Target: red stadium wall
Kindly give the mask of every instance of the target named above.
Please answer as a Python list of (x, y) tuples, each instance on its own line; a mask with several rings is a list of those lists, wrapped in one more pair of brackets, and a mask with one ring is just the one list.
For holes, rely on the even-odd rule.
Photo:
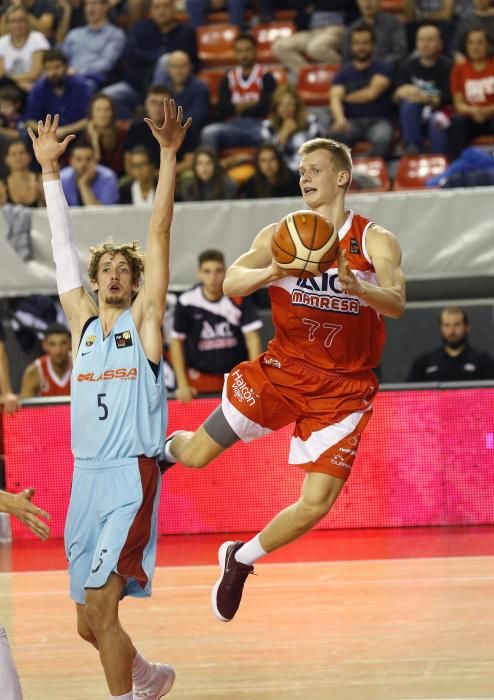
[[(351, 528), (494, 523), (494, 389), (464, 389), (441, 391), (405, 391), (382, 393), (376, 398), (374, 415), (364, 435), (352, 475), (333, 510), (320, 524), (320, 528)], [(236, 445), (206, 469), (197, 472), (177, 465), (164, 476), (159, 519), (159, 533), (166, 534), (258, 531), (276, 512), (297, 499), (303, 475), (299, 469), (286, 463), (290, 432), (289, 428), (248, 445)], [(25, 408), (12, 417), (4, 416), (6, 476), (9, 491), (32, 485), (36, 489), (38, 503), (52, 514), (53, 537), (61, 537), (69, 498), (72, 467), (69, 430), (69, 405)], [(198, 400), (186, 406), (170, 401), (170, 431), (180, 427), (192, 429), (199, 425), (217, 404), (216, 400)], [(14, 520), (12, 524), (14, 538), (32, 538), (31, 533)]]

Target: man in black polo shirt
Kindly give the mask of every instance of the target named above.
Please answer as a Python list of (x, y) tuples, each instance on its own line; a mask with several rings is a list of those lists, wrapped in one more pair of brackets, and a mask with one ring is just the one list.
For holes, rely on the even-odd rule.
[(176, 375), (177, 385), (176, 398), (186, 403), (199, 393), (221, 393), (225, 375), (239, 362), (257, 357), (261, 351), (261, 343), (258, 331), (262, 325), (252, 300), (248, 297), (231, 298), (224, 295), (222, 289), (226, 268), (223, 254), (216, 250), (206, 250), (200, 254), (198, 272), (199, 284), (181, 295), (176, 305), (170, 351), (171, 362)]
[(468, 336), (470, 328), (468, 318), (464, 310), (457, 307), (449, 307), (442, 310), (439, 317), (440, 330), (443, 341), (443, 347), (421, 355), (414, 360), (408, 375), (407, 381), (412, 382), (438, 381), (442, 382), (453, 381), (469, 381), (494, 379), (494, 359), (489, 353), (478, 350), (468, 345)]

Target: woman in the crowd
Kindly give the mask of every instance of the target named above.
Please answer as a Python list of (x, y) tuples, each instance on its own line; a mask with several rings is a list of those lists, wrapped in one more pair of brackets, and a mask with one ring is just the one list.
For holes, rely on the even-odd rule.
[(36, 207), (41, 205), (43, 200), (38, 175), (29, 169), (31, 158), (25, 143), (20, 139), (15, 139), (8, 144), (5, 158), (5, 162), (9, 171), (5, 182), (7, 194), (7, 201), (14, 204), (18, 204), (30, 207)]
[(256, 157), (256, 173), (245, 184), (242, 189), (242, 194), (247, 198), (262, 198), (281, 197), (300, 196), (299, 179), (286, 165), (281, 155), (275, 146), (267, 144), (260, 147), (257, 152)]
[(183, 177), (180, 189), (180, 196), (183, 201), (194, 201), (225, 200), (234, 198), (237, 190), (237, 185), (224, 171), (216, 155), (213, 150), (206, 146), (199, 148), (194, 152), (191, 177)]
[(156, 178), (156, 171), (149, 152), (147, 148), (143, 146), (137, 146), (129, 153), (129, 170), (132, 179), (124, 184), (120, 188), (120, 204), (130, 204), (141, 207), (152, 207), (154, 199), (157, 181)]
[(271, 108), (269, 116), (263, 123), (261, 135), (263, 143), (270, 144), (277, 146), (289, 168), (294, 172), (298, 172), (299, 160), (298, 149), (304, 142), (323, 135), (320, 128), (317, 118), (314, 114), (309, 114), (295, 87), (291, 85), (281, 85), (274, 92), (271, 101)]
[(124, 173), (124, 164), (123, 145), (128, 131), (116, 122), (114, 104), (109, 96), (102, 94), (96, 94), (91, 101), (88, 112), (88, 123), (86, 129), (86, 136), (94, 149), (96, 159), (100, 164), (110, 168), (119, 176)]

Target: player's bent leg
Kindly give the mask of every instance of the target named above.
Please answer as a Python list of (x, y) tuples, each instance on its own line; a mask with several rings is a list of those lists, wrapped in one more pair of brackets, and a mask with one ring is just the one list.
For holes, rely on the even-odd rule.
[(112, 573), (105, 584), (99, 589), (87, 589), (85, 607), (86, 616), (97, 641), (101, 660), (110, 693), (115, 696), (124, 695), (132, 691), (132, 664), (136, 651), (129, 637), (121, 626), (118, 616), (119, 602), (125, 586), (125, 580), (116, 574)]
[(181, 431), (176, 434), (169, 443), (168, 448), (173, 458), (185, 466), (198, 469), (206, 466), (220, 455), (223, 451), (237, 442), (239, 438), (230, 426), (224, 415), (222, 407), (218, 406), (202, 425), (194, 432)]
[(319, 522), (329, 511), (336, 500), (345, 482), (343, 479), (323, 473), (311, 472), (306, 475), (299, 500), (294, 504), (279, 513), (262, 531), (259, 536), (260, 544), (266, 552), (270, 552), (291, 542), (307, 532)]
[(1, 696), (2, 700), (22, 700), (23, 697), (19, 678), (12, 656), (6, 632), (4, 628), (0, 625), (0, 682)]
[(87, 617), (85, 606), (82, 604), (76, 603), (77, 621), (77, 631), (80, 637), (94, 646), (98, 651), (98, 645), (97, 640), (94, 634), (91, 626)]

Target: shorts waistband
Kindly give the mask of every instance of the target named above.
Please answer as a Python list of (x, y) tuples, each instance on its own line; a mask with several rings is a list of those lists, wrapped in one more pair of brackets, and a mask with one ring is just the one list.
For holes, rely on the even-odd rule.
[(273, 350), (269, 349), (262, 355), (262, 363), (268, 365), (275, 364), (276, 360), (283, 364), (294, 367), (302, 373), (306, 375), (310, 374), (317, 377), (323, 377), (329, 379), (338, 379), (342, 381), (349, 379), (362, 379), (375, 374), (372, 369), (365, 369), (352, 372), (347, 372), (318, 368), (303, 362), (304, 361), (287, 356), (278, 350)]
[(97, 460), (76, 458), (74, 464), (75, 469), (91, 471), (99, 471), (108, 469), (123, 468), (137, 465), (139, 460), (156, 459), (154, 458), (149, 458), (144, 455), (139, 456), (101, 461)]

